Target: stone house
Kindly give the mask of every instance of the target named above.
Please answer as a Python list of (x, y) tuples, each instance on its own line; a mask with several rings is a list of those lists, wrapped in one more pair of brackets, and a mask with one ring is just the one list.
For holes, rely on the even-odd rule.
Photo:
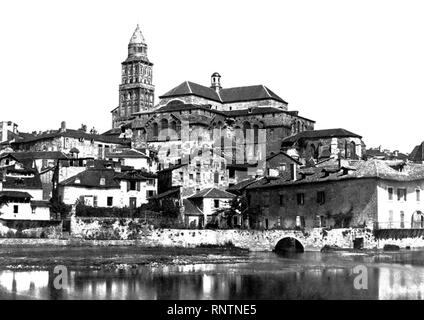
[(60, 130), (53, 130), (27, 135), (10, 143), (12, 147), (15, 151), (29, 151), (33, 152), (42, 151), (58, 151), (74, 157), (92, 157), (98, 159), (104, 159), (105, 152), (112, 149), (128, 146), (131, 142), (113, 136), (105, 135), (101, 135), (93, 133), (88, 133), (82, 130), (74, 130), (66, 128), (66, 123), (62, 122)]
[(11, 220), (50, 220), (50, 206), (48, 201), (32, 200), (31, 201), (32, 197), (29, 193), (20, 191), (0, 191), (0, 219)]
[(337, 129), (329, 129), (306, 131), (296, 134), (286, 138), (282, 139), (281, 146), (282, 150), (292, 157), (297, 158), (304, 163), (315, 163), (322, 159), (335, 158), (341, 157), (347, 159), (362, 159), (365, 155), (365, 146), (362, 140), (362, 137), (344, 129), (339, 128)]
[[(231, 198), (232, 199), (236, 196), (232, 194), (216, 188), (207, 188), (209, 189), (204, 189), (186, 199), (184, 203), (187, 209), (184, 213), (185, 221), (186, 225), (196, 227), (203, 227), (217, 219), (217, 210), (229, 207)], [(239, 224), (239, 220), (235, 220), (236, 224)], [(235, 219), (240, 219), (240, 217), (235, 217)]]
[(76, 175), (63, 181), (58, 184), (58, 190), (59, 198), (66, 204), (70, 205), (79, 200), (87, 205), (97, 207), (116, 207), (120, 208), (124, 207), (135, 208), (143, 204), (148, 202), (148, 198), (156, 195), (157, 185), (156, 176), (147, 172), (139, 170), (135, 170), (128, 172), (117, 172), (112, 169), (104, 169), (89, 168)]
[(152, 163), (151, 158), (144, 153), (135, 149), (127, 148), (117, 148), (114, 150), (108, 150), (105, 154), (105, 159), (116, 162), (119, 162), (121, 165), (133, 167), (135, 170), (139, 170), (143, 169), (148, 171), (152, 171)]
[(251, 219), (251, 227), (269, 229), (278, 228), (344, 227), (391, 228), (415, 228), (423, 225), (421, 191), (424, 186), (424, 165), (405, 164), (401, 166), (377, 160), (361, 161), (346, 161), (329, 161), (326, 166), (303, 168), (297, 173), (295, 181), (284, 178), (274, 178), (266, 177), (247, 186), (246, 190), (249, 207), (253, 215)]

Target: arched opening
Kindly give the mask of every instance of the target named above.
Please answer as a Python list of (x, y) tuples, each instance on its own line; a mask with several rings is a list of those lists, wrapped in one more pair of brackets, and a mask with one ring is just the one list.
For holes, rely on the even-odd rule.
[(290, 237), (286, 237), (278, 241), (278, 242), (275, 247), (274, 252), (279, 253), (302, 253), (304, 252), (304, 248), (301, 242), (294, 238)]
[(157, 138), (158, 136), (158, 125), (155, 121), (152, 125), (152, 131), (153, 137)]
[(356, 145), (354, 141), (353, 140), (350, 144), (350, 158), (355, 159), (356, 157)]

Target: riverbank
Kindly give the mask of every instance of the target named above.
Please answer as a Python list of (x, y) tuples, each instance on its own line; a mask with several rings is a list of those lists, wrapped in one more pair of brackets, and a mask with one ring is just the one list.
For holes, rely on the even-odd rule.
[(218, 248), (178, 248), (122, 246), (104, 247), (34, 246), (2, 246), (0, 249), (0, 269), (19, 270), (49, 270), (56, 266), (61, 265), (75, 269), (125, 269), (136, 268), (139, 266), (153, 266), (199, 264), (214, 263), (212, 264), (231, 263), (238, 263), (245, 262), (248, 258), (249, 251), (232, 247)]

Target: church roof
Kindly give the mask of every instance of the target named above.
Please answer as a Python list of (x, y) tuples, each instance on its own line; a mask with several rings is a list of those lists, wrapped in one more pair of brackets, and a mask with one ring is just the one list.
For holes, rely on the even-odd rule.
[(165, 98), (181, 96), (193, 95), (222, 103), (229, 103), (250, 101), (259, 100), (272, 99), (287, 104), (286, 102), (272, 91), (263, 85), (258, 85), (237, 87), (221, 89), (218, 94), (214, 89), (188, 81), (186, 81), (159, 97), (161, 98)]
[(146, 44), (144, 37), (140, 29), (138, 23), (137, 26), (130, 40), (129, 44)]
[(320, 139), (324, 138), (343, 137), (348, 137), (363, 138), (359, 135), (344, 129), (340, 128), (336, 128), (334, 129), (312, 130), (307, 130), (291, 136), (287, 137), (282, 140), (282, 145), (290, 145), (297, 141), (301, 139)]

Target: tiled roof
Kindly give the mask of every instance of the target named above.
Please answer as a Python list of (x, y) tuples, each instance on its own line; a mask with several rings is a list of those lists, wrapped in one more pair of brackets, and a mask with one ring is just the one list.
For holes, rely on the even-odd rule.
[(172, 189), (156, 195), (149, 198), (150, 199), (160, 199), (171, 195), (176, 194), (180, 192), (180, 188), (178, 187)]
[(232, 186), (227, 189), (228, 192), (238, 191), (242, 191), (248, 186), (254, 183), (254, 182), (258, 180), (256, 178), (252, 178), (240, 182)]
[(297, 141), (301, 139), (318, 139), (323, 138), (344, 137), (348, 137), (363, 138), (359, 135), (344, 129), (340, 128), (336, 128), (334, 129), (312, 130), (307, 130), (291, 136), (287, 137), (282, 140), (283, 145), (290, 145)]
[[(88, 169), (84, 171), (59, 183), (60, 185), (65, 186), (87, 187), (104, 188), (104, 189), (109, 188), (120, 188), (119, 182), (115, 179), (116, 173), (114, 170), (108, 169)], [(105, 184), (103, 185), (100, 184), (100, 179), (105, 178)], [(75, 181), (79, 179), (79, 184)]]
[(399, 162), (375, 160), (364, 161), (349, 161), (340, 168), (336, 163), (338, 161), (331, 161), (325, 166), (303, 168), (298, 172), (296, 181), (285, 178), (269, 179), (265, 178), (261, 179), (247, 187), (247, 189), (264, 188), (280, 186), (288, 186), (293, 185), (315, 183), (353, 179), (373, 178), (386, 180), (399, 181), (409, 181), (424, 180), (424, 165), (418, 164), (405, 164), (401, 166), (404, 170), (400, 171), (393, 168), (400, 167)]
[(203, 190), (202, 190), (197, 193), (196, 194), (189, 197), (188, 196), (189, 199), (200, 198), (228, 198), (230, 199), (235, 197), (234, 195), (228, 192), (220, 190), (216, 188), (208, 188)]
[(126, 148), (120, 148), (113, 151), (111, 149), (109, 152), (105, 152), (105, 158), (150, 158), (147, 156), (143, 153), (134, 149)]
[(158, 175), (142, 170), (131, 170), (124, 172), (118, 173), (117, 172), (115, 177), (116, 179), (127, 180), (143, 180), (143, 181), (147, 179), (156, 179)]
[(9, 154), (19, 160), (26, 159), (60, 159), (67, 158), (67, 157), (63, 152), (57, 151), (33, 151), (35, 152), (27, 151), (24, 151), (20, 152), (14, 152)]
[(29, 199), (33, 197), (28, 193), (26, 192), (17, 191), (1, 191), (0, 194), (0, 198), (10, 198), (25, 199)]
[(79, 139), (82, 138), (86, 140), (91, 140), (108, 143), (119, 144), (126, 144), (126, 140), (118, 138), (112, 135), (103, 135), (87, 133), (80, 130), (67, 129), (64, 131), (58, 130), (54, 130), (43, 132), (40, 134), (34, 135), (36, 134), (27, 135), (18, 139), (11, 143), (12, 145), (15, 144), (26, 143), (33, 142), (46, 139), (52, 139), (60, 137), (66, 137)]
[(247, 86), (230, 88), (226, 88), (222, 89), (219, 93), (223, 102), (226, 103), (238, 102), (258, 100), (273, 99), (286, 104), (288, 103), (282, 99), (277, 95), (269, 89), (263, 85), (254, 85), (252, 86)]
[[(42, 185), (39, 174), (38, 174), (37, 170), (29, 168), (20, 169), (8, 168), (6, 171), (7, 173), (5, 177), (4, 176), (5, 181), (3, 181), (3, 189), (42, 189)], [(26, 175), (24, 174), (30, 175), (27, 177), (11, 176), (10, 173), (21, 175)]]
[(229, 103), (249, 101), (271, 99), (287, 104), (287, 103), (272, 91), (263, 85), (258, 85), (237, 87), (221, 89), (218, 94), (214, 89), (188, 81), (187, 80), (158, 98), (166, 98), (182, 96), (193, 95), (205, 98), (214, 101), (222, 103)]
[(51, 205), (49, 201), (45, 200), (32, 200), (31, 202), (31, 206), (36, 207), (50, 207)]
[(408, 159), (412, 161), (416, 161), (418, 162), (423, 161), (423, 144), (418, 144), (420, 145), (415, 146), (411, 153), (410, 154), (408, 158)]
[(195, 216), (202, 216), (204, 215), (200, 208), (188, 199), (183, 199), (184, 211), (184, 215)]

